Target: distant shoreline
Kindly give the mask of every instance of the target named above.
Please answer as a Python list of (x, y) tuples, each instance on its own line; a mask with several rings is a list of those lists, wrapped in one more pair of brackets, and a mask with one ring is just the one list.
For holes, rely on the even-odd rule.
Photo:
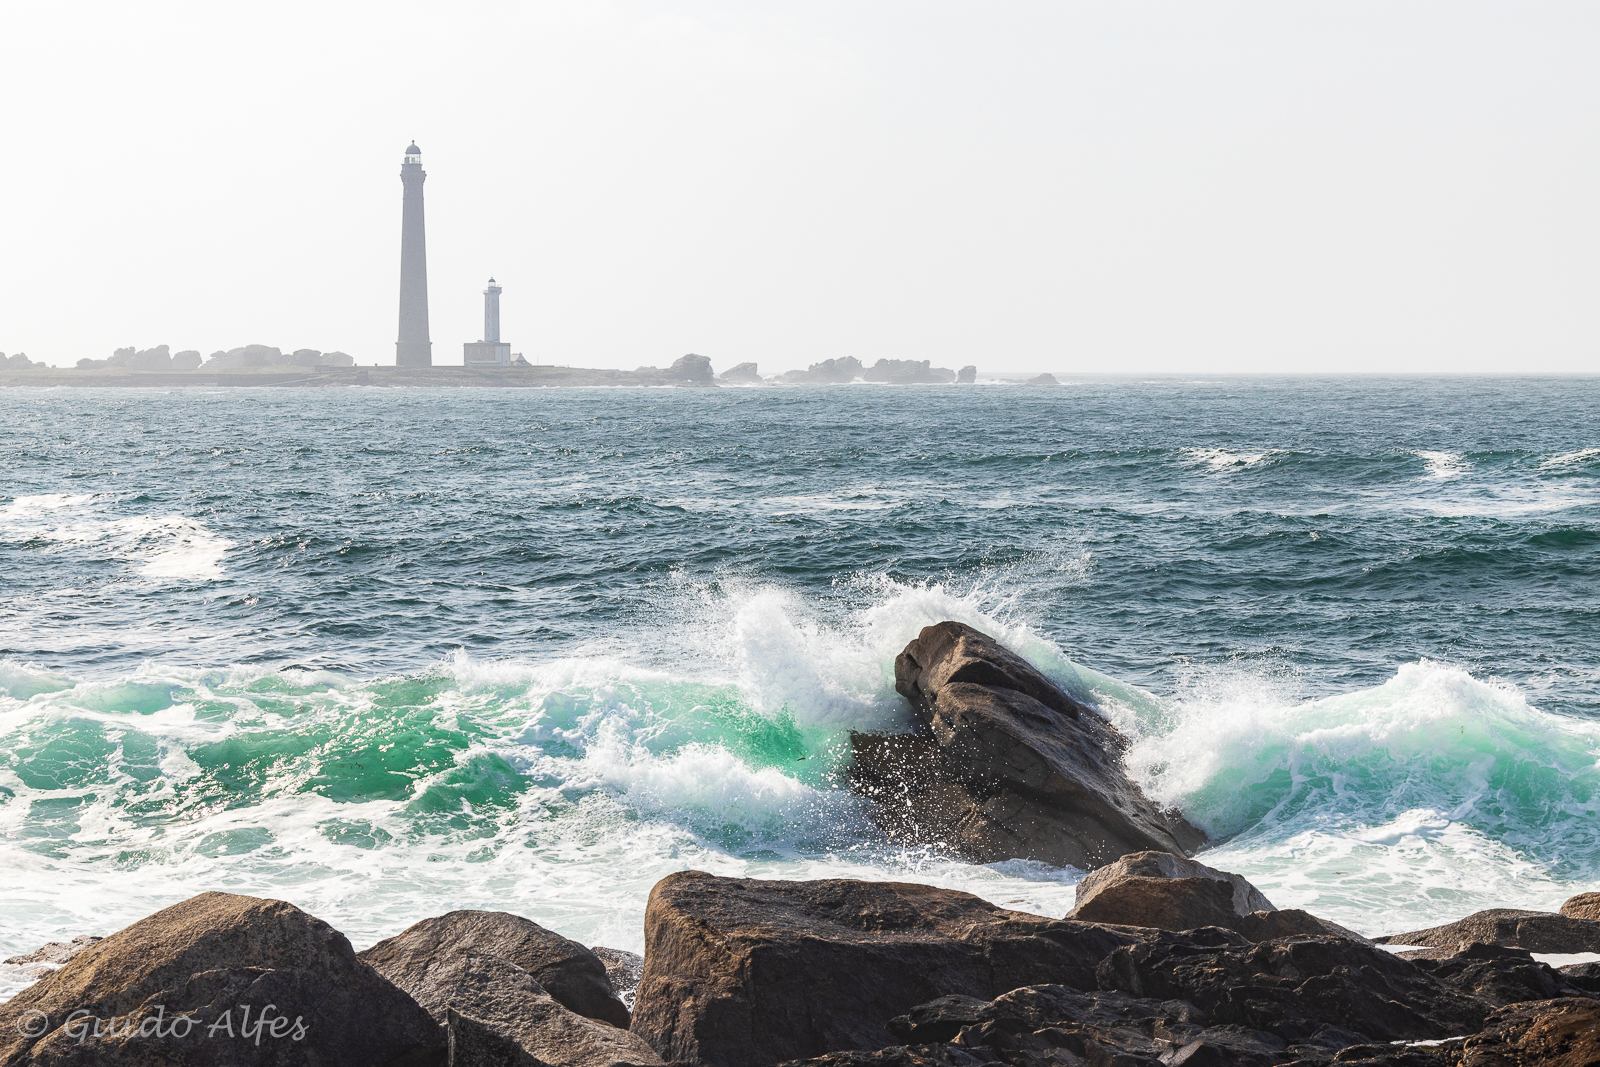
[(31, 369), (12, 372), (0, 371), (0, 387), (134, 387), (157, 388), (186, 387), (458, 387), (462, 388), (624, 386), (638, 387), (681, 386), (696, 388), (716, 387), (717, 382), (691, 383), (650, 372), (541, 366), (516, 368), (355, 366), (349, 367), (284, 368), (280, 367), (218, 371), (140, 371), (57, 369)]

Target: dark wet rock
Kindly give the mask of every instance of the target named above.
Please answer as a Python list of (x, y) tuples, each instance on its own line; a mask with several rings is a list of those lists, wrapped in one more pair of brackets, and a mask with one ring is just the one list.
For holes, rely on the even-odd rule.
[[(406, 1067), (445, 1063), (445, 1034), (414, 1000), (359, 960), (345, 936), (287, 902), (213, 892), (202, 894), (148, 917), (88, 947), (0, 1007), (0, 1062), (9, 1067), (79, 1064), (143, 1065), (366, 1064)], [(67, 1020), (76, 1012), (87, 1012), (70, 1025), (84, 1027), (86, 1018), (101, 1019), (103, 1037), (88, 1036), (81, 1044)], [(185, 1015), (197, 1021), (178, 1035), (178, 1018)]]
[[(773, 881), (722, 878), (692, 870), (666, 877), (653, 888), (645, 916), (645, 967), (634, 1009), (633, 1029), (668, 1060), (689, 1060), (711, 1067), (753, 1067), (843, 1050), (874, 1050), (897, 1044), (888, 1022), (920, 1005), (951, 994), (988, 999), (1027, 984), (1058, 982), (1094, 988), (1096, 965), (1116, 948), (1149, 940), (1194, 944), (1191, 935), (1113, 928), (1008, 911), (965, 893), (912, 884), (847, 880)], [(1215, 930), (1207, 943), (1220, 943), (1237, 935)]]
[(759, 383), (763, 380), (759, 374), (757, 364), (753, 362), (745, 362), (736, 365), (721, 374), (719, 380), (730, 383)]
[(612, 1025), (577, 1014), (556, 1001), (527, 971), (495, 955), (453, 955), (434, 971), (432, 986), (442, 1003), (450, 1050), (449, 1067), (504, 1067), (508, 1064), (541, 1067), (654, 1067), (662, 1062), (642, 1038)]
[(171, 358), (171, 369), (179, 371), (189, 371), (198, 369), (202, 365), (203, 359), (198, 350), (185, 350), (173, 354)]
[(905, 1015), (896, 1017), (888, 1022), (887, 1028), (897, 1039), (909, 1043), (951, 1041), (963, 1028), (980, 1022), (982, 1012), (991, 1002), (978, 998), (960, 995), (948, 995), (914, 1007)]
[(1565, 998), (1510, 1005), (1492, 1014), (1480, 1032), (1466, 1040), (1461, 1061), (1462, 1067), (1593, 1067), (1600, 1064), (1600, 1000), (1585, 998)]
[(1487, 944), (1472, 944), (1446, 958), (1412, 960), (1416, 966), (1455, 989), (1497, 1007), (1525, 1000), (1546, 999), (1584, 994), (1585, 990), (1548, 965), (1534, 960), (1528, 951)]
[(522, 917), (503, 912), (462, 910), (422, 921), (360, 953), (362, 959), (409, 994), (441, 1023), (447, 1006), (444, 985), (456, 960), (475, 955), (496, 956), (528, 972), (555, 1000), (573, 1012), (626, 1029), (630, 1021), (628, 1010), (614, 994), (604, 963), (589, 949)]
[(864, 368), (860, 361), (853, 357), (839, 357), (810, 365), (806, 371), (791, 371), (779, 376), (778, 381), (787, 384), (844, 384), (854, 381), (863, 374)]
[[(1076, 886), (1075, 906), (1067, 917), (1081, 920), (1178, 929), (1187, 929), (1209, 925), (1229, 925), (1228, 921), (1260, 911), (1268, 912), (1277, 910), (1268, 898), (1240, 875), (1225, 872), (1165, 851), (1149, 851), (1129, 854), (1091, 873)], [(1200, 893), (1181, 892), (1157, 898), (1150, 895), (1160, 881), (1185, 883), (1184, 889), (1205, 889)], [(1179, 919), (1184, 909), (1204, 911), (1203, 920), (1174, 926), (1161, 921), (1143, 921), (1139, 919)], [(1221, 886), (1220, 895), (1214, 887), (1187, 886), (1188, 882), (1208, 880)], [(1195, 899), (1193, 905), (1184, 903), (1190, 895)]]
[(972, 1050), (949, 1044), (929, 1044), (931, 1045), (900, 1046), (871, 1051), (840, 1051), (804, 1059), (788, 1061), (783, 1067), (982, 1067), (987, 1064), (1003, 1063), (988, 1050)]
[(1600, 892), (1590, 892), (1573, 896), (1564, 902), (1558, 911), (1560, 915), (1570, 918), (1594, 921), (1600, 921)]
[(974, 384), (976, 380), (977, 369), (975, 365), (968, 365), (961, 368), (957, 373), (956, 380), (957, 384)]
[(1024, 384), (1032, 386), (1058, 386), (1060, 383), (1054, 376), (1048, 373), (1043, 373), (1026, 381)]
[(945, 622), (925, 628), (896, 660), (896, 689), (910, 701), (923, 733), (890, 737), (852, 734), (853, 758), (848, 774), (854, 789), (873, 800), (880, 823), (897, 839), (945, 845), (980, 863), (1022, 857), (1061, 866), (1099, 867), (1129, 853), (1156, 850), (1180, 854), (1203, 843), (1205, 836), (1174, 813), (1166, 815), (1148, 801), (1120, 767), (1126, 741), (1113, 727), (998, 642), (963, 623)]
[(715, 383), (710, 358), (692, 353), (679, 357), (666, 372), (668, 378), (674, 381), (708, 385)]
[(599, 946), (592, 946), (591, 950), (604, 965), (614, 993), (626, 1006), (631, 1007), (643, 970), (643, 957), (631, 952)]
[(1476, 1031), (1491, 1005), (1458, 990), (1415, 964), (1380, 949), (1335, 937), (1296, 937), (1244, 946), (1198, 949), (1190, 945), (1147, 943), (1117, 949), (1098, 968), (1101, 988), (1120, 989), (1138, 997), (1189, 1000), (1217, 1021), (1275, 1033), (1292, 1043), (1304, 1041), (1321, 1027), (1334, 1026), (1376, 1041), (1439, 1039)]
[(1600, 921), (1569, 917), (1555, 913), (1507, 909), (1493, 909), (1478, 912), (1455, 922), (1436, 927), (1377, 938), (1377, 942), (1387, 944), (1455, 948), (1473, 943), (1494, 944), (1536, 952), (1551, 953), (1600, 952)]
[(1600, 994), (1600, 962), (1587, 962), (1562, 966), (1557, 969), (1566, 983), (1590, 994)]
[(905, 385), (914, 384), (939, 384), (948, 383), (955, 380), (955, 373), (943, 368), (932, 368), (929, 361), (879, 359), (872, 368), (865, 370), (861, 376), (863, 380), (870, 382)]

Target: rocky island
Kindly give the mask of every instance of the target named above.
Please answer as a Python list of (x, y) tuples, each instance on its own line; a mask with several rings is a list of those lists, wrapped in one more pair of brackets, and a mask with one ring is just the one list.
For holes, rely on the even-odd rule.
[(859, 382), (893, 385), (974, 384), (977, 370), (971, 365), (956, 371), (932, 367), (930, 361), (878, 360), (871, 368), (848, 356), (769, 378), (760, 375), (756, 362), (740, 363), (717, 375), (709, 358), (690, 352), (664, 368), (644, 365), (631, 371), (514, 363), (500, 367), (492, 364), (418, 366), (360, 365), (347, 353), (303, 348), (287, 352), (272, 346), (254, 344), (202, 356), (198, 350), (172, 352), (166, 344), (147, 349), (121, 348), (105, 359), (81, 358), (73, 368), (53, 368), (22, 355), (0, 356), (0, 387), (117, 387), (254, 386), (323, 387), (338, 386), (409, 387), (690, 387), (789, 385), (835, 385)]
[(920, 884), (847, 880), (767, 881), (681, 871), (655, 884), (643, 918), (644, 955), (578, 944), (521, 915), (464, 910), (428, 918), (360, 953), (334, 928), (286, 902), (211, 891), (181, 902), (104, 938), (82, 937), (6, 962), (38, 968), (39, 980), (0, 1006), (0, 1065), (363, 1065), (479, 1067), (1046, 1067), (1333, 1067), (1592, 1067), (1600, 1062), (1600, 962), (1551, 966), (1533, 954), (1600, 952), (1600, 894), (1581, 894), (1556, 913), (1493, 910), (1437, 927), (1371, 939), (1302, 911), (1280, 909), (1245, 879), (1188, 857), (1206, 839), (1177, 812), (1159, 810), (1119, 768), (1123, 741), (1099, 714), (985, 634), (952, 621), (925, 628), (896, 662), (896, 687), (913, 707), (919, 730), (891, 736), (857, 735), (851, 781), (876, 807), (882, 826), (975, 858), (1029, 856), (1089, 868), (1070, 913), (1059, 918), (1007, 910), (969, 894)]

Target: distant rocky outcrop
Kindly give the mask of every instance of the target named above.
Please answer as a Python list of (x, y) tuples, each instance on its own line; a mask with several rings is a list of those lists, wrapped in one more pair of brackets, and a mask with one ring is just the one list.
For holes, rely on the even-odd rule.
[(1028, 380), (1023, 384), (1033, 386), (1059, 386), (1060, 382), (1052, 375), (1048, 373), (1043, 373)]
[(447, 990), (455, 980), (447, 970), (454, 962), (472, 956), (488, 955), (500, 958), (528, 973), (549, 995), (570, 1011), (626, 1029), (630, 1021), (629, 1012), (613, 992), (605, 965), (590, 949), (512, 913), (481, 911), (456, 911), (420, 922), (360, 953), (360, 958), (405, 991), (442, 1023), (448, 1002)]
[(956, 380), (957, 384), (974, 384), (976, 380), (977, 369), (975, 365), (970, 365), (962, 367), (958, 372)]
[(345, 936), (287, 902), (207, 892), (150, 916), (78, 952), (68, 962), (0, 1006), (0, 1062), (12, 1067), (78, 1064), (140, 1065), (175, 1064), (218, 1066), (293, 1063), (443, 1065), (447, 1047), (443, 1031), (410, 997), (358, 960)]
[(287, 354), (275, 347), (260, 345), (250, 345), (230, 350), (213, 352), (200, 369), (208, 371), (230, 371), (269, 367), (302, 368), (331, 367), (346, 367), (355, 365), (353, 357), (341, 352), (323, 352), (311, 349), (299, 349)]
[(846, 384), (860, 378), (864, 371), (862, 363), (854, 357), (838, 357), (811, 365), (804, 371), (790, 371), (778, 377), (777, 381), (784, 384)]
[(171, 358), (171, 369), (178, 371), (190, 371), (199, 369), (203, 362), (203, 358), (198, 350), (185, 350), (173, 354)]
[(922, 730), (916, 733), (886, 736), (852, 733), (853, 759), (847, 773), (853, 788), (874, 801), (879, 823), (898, 840), (944, 845), (977, 862), (1021, 858), (1092, 870), (1133, 852), (1164, 851), (1181, 856), (1204, 843), (1204, 835), (1176, 813), (1164, 813), (1148, 800), (1120, 766), (1127, 743), (1114, 727), (992, 638), (959, 622), (944, 622), (925, 628), (896, 660), (896, 690), (909, 701)]
[(691, 353), (680, 357), (669, 367), (669, 376), (675, 380), (698, 384), (711, 384), (715, 381), (710, 358)]
[(1411, 946), (1430, 946), (1454, 949), (1459, 946), (1476, 942), (1545, 953), (1569, 953), (1600, 952), (1600, 921), (1573, 917), (1555, 913), (1510, 909), (1491, 909), (1474, 913), (1461, 920), (1440, 926), (1377, 938), (1378, 943)]
[(763, 381), (758, 372), (757, 364), (753, 362), (744, 362), (736, 365), (720, 375), (719, 380), (732, 384), (757, 384)]
[(943, 368), (931, 368), (929, 359), (920, 361), (880, 359), (861, 375), (864, 381), (903, 385), (914, 384), (941, 384), (956, 380), (956, 373)]

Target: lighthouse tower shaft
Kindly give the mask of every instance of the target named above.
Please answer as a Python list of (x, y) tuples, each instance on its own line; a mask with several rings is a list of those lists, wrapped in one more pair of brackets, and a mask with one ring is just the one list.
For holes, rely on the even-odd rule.
[(432, 365), (428, 307), (423, 186), (426, 176), (422, 168), (420, 151), (413, 143), (407, 150), (402, 167), (401, 178), (404, 187), (399, 318), (396, 365), (403, 367), (427, 367)]

